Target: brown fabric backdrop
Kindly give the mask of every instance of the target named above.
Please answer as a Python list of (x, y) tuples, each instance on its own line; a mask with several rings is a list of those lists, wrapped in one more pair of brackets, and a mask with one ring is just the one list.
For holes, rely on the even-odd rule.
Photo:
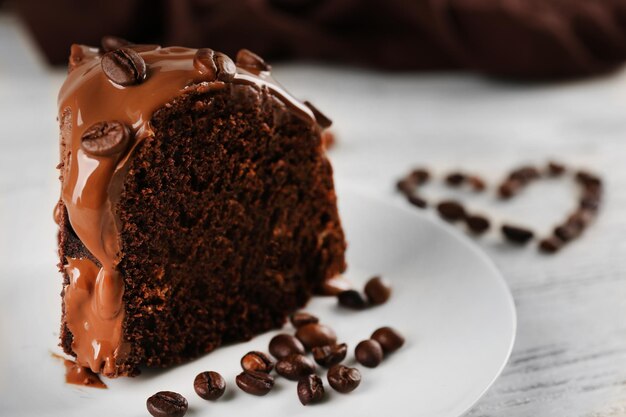
[(303, 59), (339, 62), (395, 70), (469, 69), (493, 75), (528, 79), (582, 76), (608, 71), (620, 65), (626, 57), (626, 0), (151, 0), (119, 0), (97, 1), (71, 0), (19, 0), (13, 4), (52, 64), (65, 64), (71, 42), (98, 45), (101, 35), (114, 34), (136, 42), (205, 46), (232, 54), (242, 47), (251, 49), (270, 61), (281, 59)]

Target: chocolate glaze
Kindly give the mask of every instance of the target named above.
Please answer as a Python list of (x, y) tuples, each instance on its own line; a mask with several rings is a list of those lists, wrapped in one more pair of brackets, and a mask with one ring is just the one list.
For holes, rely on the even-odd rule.
[[(111, 377), (116, 376), (116, 364), (127, 354), (128, 344), (123, 341), (124, 310), (123, 306), (124, 278), (117, 269), (123, 250), (118, 239), (119, 221), (114, 210), (122, 189), (129, 161), (137, 144), (146, 138), (155, 135), (149, 123), (153, 112), (180, 95), (195, 91), (208, 92), (224, 88), (226, 83), (194, 67), (195, 49), (176, 47), (161, 48), (153, 45), (132, 45), (133, 49), (140, 54), (147, 66), (147, 77), (141, 84), (123, 87), (108, 79), (101, 67), (101, 54), (98, 49), (85, 46), (72, 45), (69, 74), (60, 92), (58, 101), (61, 124), (62, 191), (61, 198), (67, 210), (71, 226), (84, 245), (98, 261), (98, 265), (88, 259), (67, 258), (65, 268), (70, 281), (64, 290), (65, 318), (67, 326), (73, 336), (72, 347), (78, 365)], [(90, 155), (81, 146), (81, 136), (91, 125), (104, 121), (117, 121), (129, 127), (133, 136), (131, 143), (126, 149), (112, 155)], [(319, 126), (311, 109), (290, 95), (273, 79), (268, 71), (237, 67), (235, 75), (227, 81), (268, 90), (298, 117)]]
[(97, 374), (93, 372), (88, 368), (83, 367), (71, 360), (66, 359), (59, 355), (53, 354), (52, 356), (63, 361), (66, 371), (65, 377), (66, 383), (95, 388), (105, 389), (108, 387), (102, 381)]

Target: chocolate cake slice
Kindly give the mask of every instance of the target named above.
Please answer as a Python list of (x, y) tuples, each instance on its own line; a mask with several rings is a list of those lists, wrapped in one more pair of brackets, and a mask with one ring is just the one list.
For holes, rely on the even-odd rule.
[(73, 44), (68, 75), (59, 95), (61, 197), (54, 216), (60, 227), (59, 240), (60, 269), (63, 273), (61, 345), (66, 353), (75, 356), (77, 363), (110, 377), (137, 375), (141, 366), (164, 367), (188, 361), (227, 342), (247, 340), (254, 335), (282, 325), (287, 315), (307, 302), (312, 294), (345, 269), (345, 240), (338, 215), (331, 168), (321, 143), (321, 133), (331, 122), (308, 103), (299, 102), (272, 79), (269, 65), (248, 50), (239, 51), (235, 64), (228, 56), (212, 50), (132, 44), (108, 36), (100, 49)]

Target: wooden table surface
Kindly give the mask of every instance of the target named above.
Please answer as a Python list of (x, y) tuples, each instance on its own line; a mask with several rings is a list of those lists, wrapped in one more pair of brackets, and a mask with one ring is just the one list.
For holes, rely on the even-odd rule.
[[(439, 174), (458, 168), (484, 175), (493, 186), (510, 168), (523, 163), (542, 164), (552, 158), (599, 173), (606, 182), (605, 202), (597, 222), (578, 240), (553, 257), (539, 254), (534, 245), (518, 249), (502, 243), (496, 231), (475, 241), (497, 264), (513, 292), (518, 312), (518, 333), (513, 355), (499, 380), (467, 415), (512, 417), (523, 416), (626, 416), (626, 176), (626, 71), (594, 80), (537, 85), (508, 83), (462, 74), (391, 74), (301, 64), (276, 66), (277, 77), (298, 96), (308, 98), (334, 119), (338, 143), (331, 153), (338, 183), (357, 183), (381, 198), (400, 199), (394, 189), (395, 180), (412, 166), (427, 166)], [(56, 93), (64, 72), (48, 70), (14, 17), (0, 14), (0, 129), (0, 231), (11, 222), (22, 222), (52, 235), (51, 214), (58, 192), (55, 169), (57, 154)], [(498, 221), (505, 219), (526, 224), (544, 236), (575, 205), (576, 189), (571, 179), (543, 181), (532, 186), (511, 203), (500, 203), (491, 192), (478, 197), (469, 193), (454, 193), (436, 184), (425, 189), (426, 196), (433, 199), (451, 196), (462, 198), (472, 210), (488, 213)], [(25, 211), (35, 217), (27, 220), (8, 217), (15, 196), (30, 189), (41, 193), (42, 207)], [(0, 246), (3, 263), (28, 262), (28, 243), (1, 237)]]

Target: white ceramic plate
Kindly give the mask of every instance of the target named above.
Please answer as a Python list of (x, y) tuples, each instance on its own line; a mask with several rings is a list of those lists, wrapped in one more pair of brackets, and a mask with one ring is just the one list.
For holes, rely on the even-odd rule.
[[(333, 416), (455, 417), (461, 415), (479, 399), (500, 373), (509, 356), (514, 339), (516, 325), (515, 310), (509, 290), (491, 261), (461, 235), (413, 210), (373, 199), (347, 189), (340, 192), (340, 207), (349, 244), (347, 277), (359, 286), (373, 274), (382, 274), (392, 282), (394, 294), (386, 305), (361, 312), (353, 312), (338, 308), (333, 298), (315, 298), (306, 309), (335, 329), (340, 339), (351, 347), (346, 363), (354, 365), (353, 349), (358, 341), (368, 338), (373, 330), (384, 325), (396, 327), (406, 336), (407, 344), (373, 370), (360, 367), (363, 379), (357, 390), (347, 396), (334, 392), (326, 383), (326, 402), (304, 408), (298, 401), (295, 383), (277, 377), (275, 389), (264, 397), (254, 397), (239, 390), (234, 383), (241, 356), (249, 350), (265, 350), (274, 332), (259, 336), (248, 342), (222, 348), (189, 364), (164, 371), (149, 371), (134, 379), (107, 380), (108, 390), (65, 385), (63, 363), (50, 355), (57, 351), (60, 278), (52, 265), (34, 267), (15, 265), (4, 270), (13, 277), (0, 277), (0, 414), (7, 417), (146, 416), (145, 399), (160, 389), (176, 391), (187, 397), (190, 405), (189, 416), (246, 415), (279, 417), (296, 415)], [(214, 404), (203, 401), (193, 392), (192, 381), (197, 373), (206, 370), (217, 370), (227, 379), (226, 395)]]

